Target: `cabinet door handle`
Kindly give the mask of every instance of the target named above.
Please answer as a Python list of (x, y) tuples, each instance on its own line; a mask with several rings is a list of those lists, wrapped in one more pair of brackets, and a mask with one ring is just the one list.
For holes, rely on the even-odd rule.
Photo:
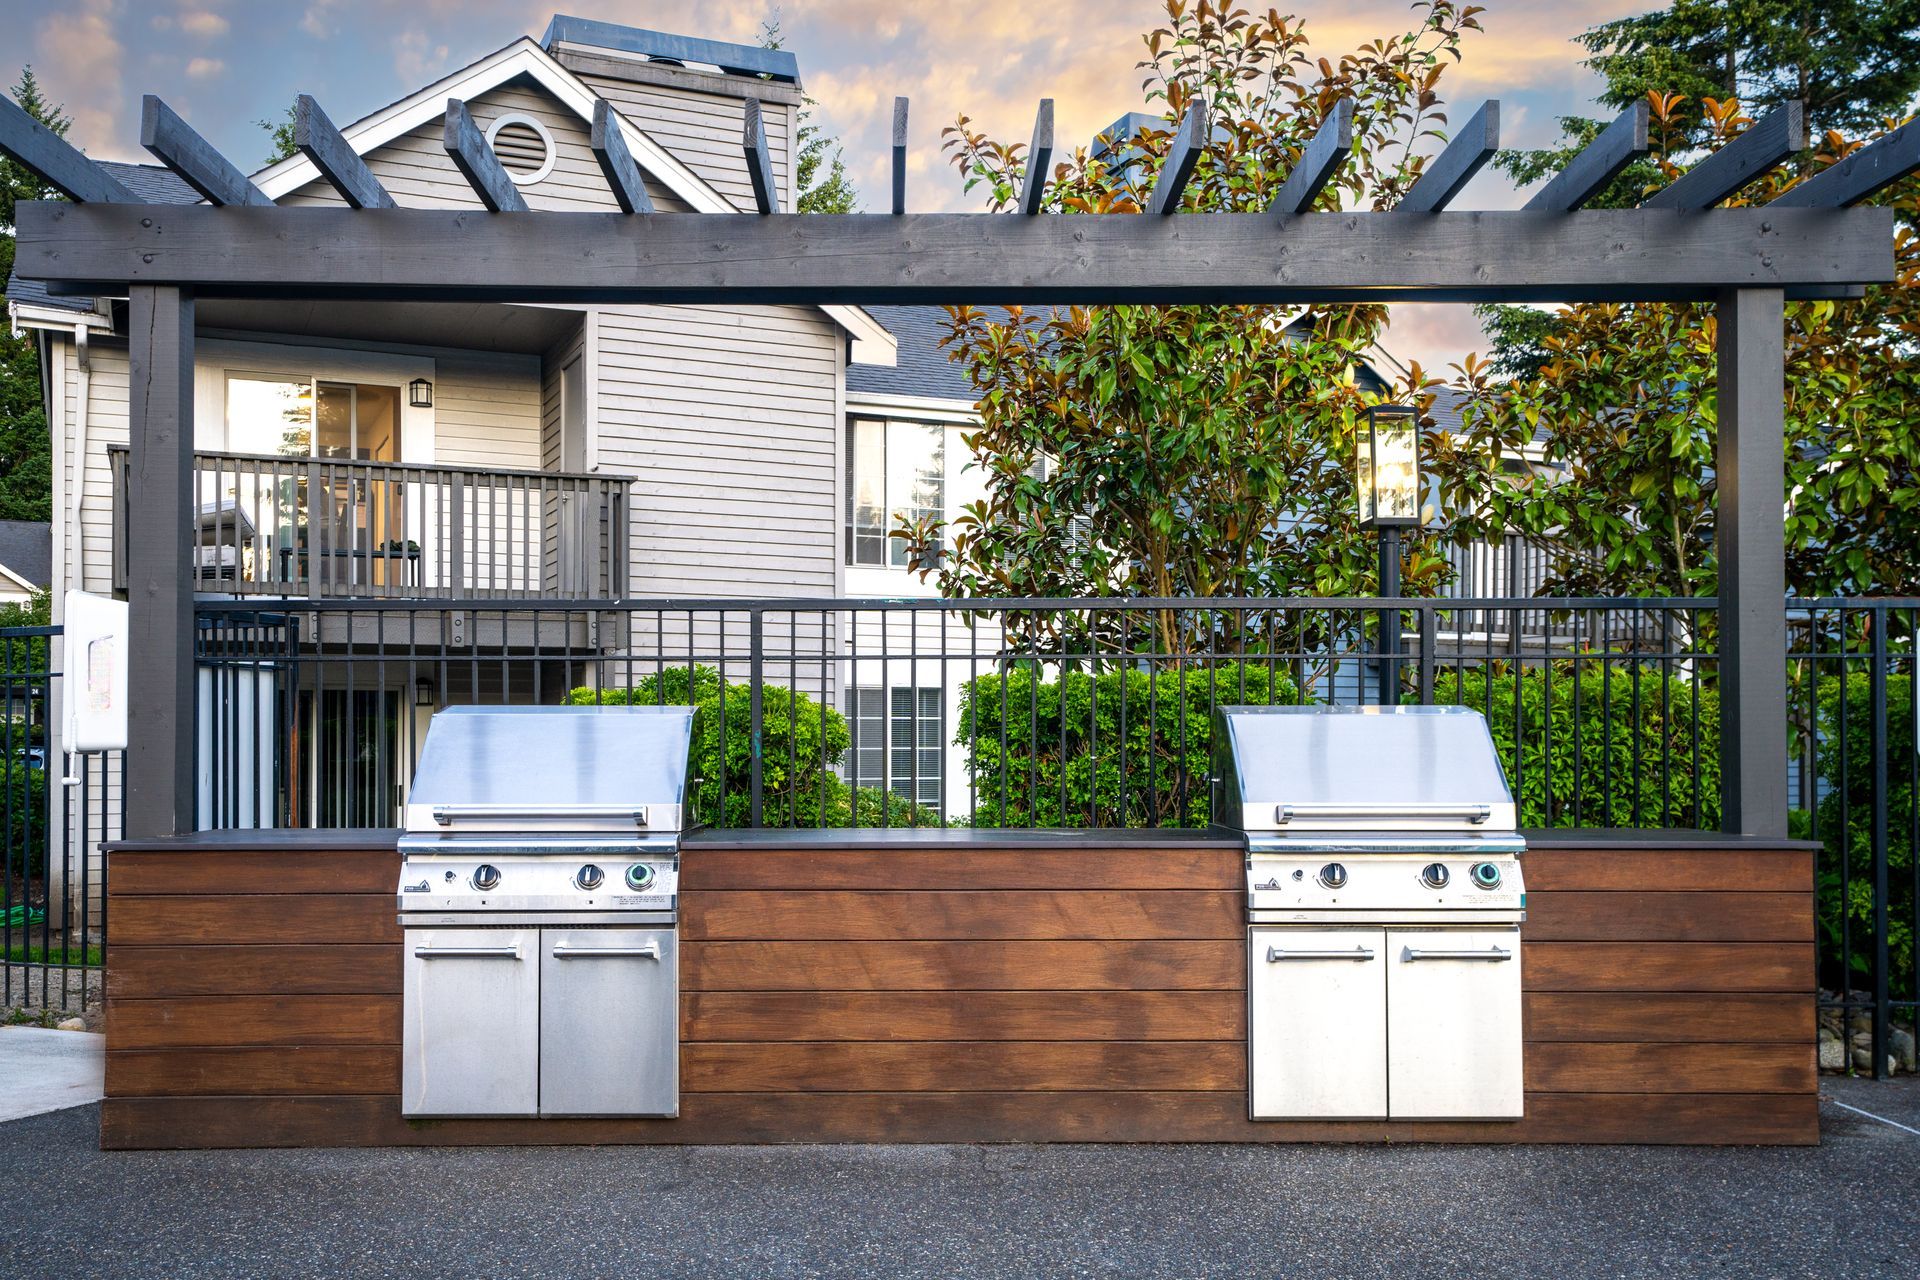
[(518, 961), (521, 957), (520, 947), (516, 946), (433, 947), (429, 946), (419, 946), (414, 949), (414, 956), (426, 960), (457, 958), (508, 958)]
[(1267, 953), (1268, 962), (1299, 960), (1332, 960), (1365, 961), (1373, 959), (1375, 954), (1372, 949), (1362, 946), (1346, 950), (1330, 949), (1285, 949), (1270, 946)]
[(558, 944), (551, 949), (553, 957), (560, 960), (590, 958), (640, 958), (660, 960), (660, 953), (658, 944), (650, 943), (642, 946), (626, 947), (580, 947)]
[(1457, 960), (1491, 962), (1509, 961), (1515, 957), (1510, 949), (1495, 946), (1482, 950), (1431, 950), (1408, 947), (1403, 950), (1403, 961), (1438, 960)]

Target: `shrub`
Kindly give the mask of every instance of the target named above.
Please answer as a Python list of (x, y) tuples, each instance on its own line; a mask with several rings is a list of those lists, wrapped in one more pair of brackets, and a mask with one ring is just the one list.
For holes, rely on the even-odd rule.
[[(1816, 873), (1822, 980), (1834, 986), (1870, 984), (1874, 957), (1874, 867), (1872, 845), (1873, 755), (1871, 683), (1865, 671), (1846, 676), (1844, 684), (1845, 734), (1841, 732), (1843, 685), (1840, 676), (1821, 678), (1817, 691), (1818, 735), (1815, 759), (1822, 792), (1811, 829), (1803, 825), (1795, 834), (1816, 834), (1823, 846)], [(1912, 676), (1891, 675), (1886, 679), (1888, 793), (1888, 937), (1891, 984), (1895, 1000), (1914, 999), (1915, 941), (1915, 836), (1920, 827), (1915, 808), (1915, 690)]]
[[(939, 825), (939, 816), (896, 795), (883, 797), (873, 788), (854, 789), (835, 773), (851, 739), (844, 716), (795, 691), (771, 683), (762, 688), (762, 826)], [(627, 688), (575, 688), (565, 699), (572, 705), (692, 705), (695, 709), (691, 751), (691, 791), (695, 819), (719, 827), (746, 827), (751, 820), (751, 695), (747, 684), (723, 684), (714, 667), (672, 667), (643, 678)]]
[(1209, 788), (1211, 715), (1216, 705), (1296, 703), (1298, 690), (1284, 673), (1254, 662), (1225, 662), (1198, 668), (1173, 658), (1157, 658), (1152, 673), (1137, 666), (1092, 674), (1068, 669), (1050, 680), (1028, 663), (963, 684), (956, 744), (969, 748), (967, 768), (975, 794), (973, 825), (980, 827), (1139, 827), (1204, 825), (1210, 818)]
[(1433, 702), (1468, 706), (1485, 714), (1510, 786), (1514, 789), (1522, 827), (1718, 828), (1720, 818), (1719, 709), (1717, 691), (1676, 677), (1669, 682), (1633, 662), (1593, 661), (1556, 662), (1549, 669), (1530, 667), (1518, 675), (1504, 664), (1461, 672), (1435, 672)]

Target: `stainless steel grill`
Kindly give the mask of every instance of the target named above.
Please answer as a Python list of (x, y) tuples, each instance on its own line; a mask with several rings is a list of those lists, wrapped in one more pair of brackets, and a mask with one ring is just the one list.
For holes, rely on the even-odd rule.
[(402, 1110), (408, 1116), (675, 1115), (678, 1101), (677, 887), (693, 712), (685, 707), (468, 707), (442, 710), (431, 723), (406, 808), (398, 905), (405, 941)]
[(1220, 822), (1247, 833), (1247, 864), (1250, 1115), (1254, 1118), (1518, 1118), (1523, 1111), (1519, 931), (1526, 907), (1515, 808), (1483, 717), (1466, 707), (1223, 707), (1214, 731)]

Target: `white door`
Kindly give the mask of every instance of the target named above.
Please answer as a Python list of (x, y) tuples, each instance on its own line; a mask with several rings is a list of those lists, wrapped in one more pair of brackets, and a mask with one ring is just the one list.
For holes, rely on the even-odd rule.
[(1394, 1119), (1507, 1119), (1524, 1115), (1519, 930), (1495, 929), (1391, 930), (1386, 934), (1387, 972), (1389, 1112)]
[(539, 1063), (539, 932), (531, 929), (419, 928), (405, 930), (402, 1114), (429, 1116), (532, 1116), (537, 1114)]
[(1373, 1119), (1387, 1116), (1387, 995), (1384, 954), (1385, 934), (1377, 929), (1304, 929), (1255, 927), (1249, 931), (1249, 1018), (1251, 1118), (1256, 1119)]

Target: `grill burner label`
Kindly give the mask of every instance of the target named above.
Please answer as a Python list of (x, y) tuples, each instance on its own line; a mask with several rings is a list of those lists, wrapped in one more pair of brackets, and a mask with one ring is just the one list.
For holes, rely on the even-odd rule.
[(430, 891), (430, 883), (424, 880), (417, 884), (402, 886), (402, 893), (424, 893)]

